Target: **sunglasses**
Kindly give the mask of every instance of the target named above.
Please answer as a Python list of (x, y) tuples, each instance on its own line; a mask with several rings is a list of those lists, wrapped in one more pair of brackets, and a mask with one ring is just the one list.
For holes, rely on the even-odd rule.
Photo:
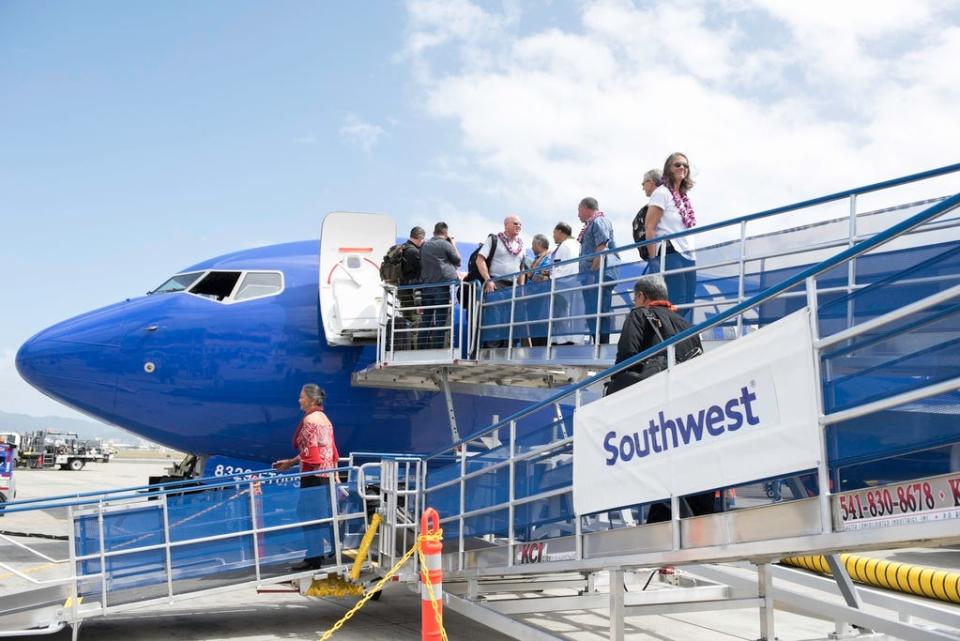
[(690, 166), (686, 163), (678, 162), (674, 162), (673, 165), (674, 168), (683, 168), (688, 169), (689, 167)]

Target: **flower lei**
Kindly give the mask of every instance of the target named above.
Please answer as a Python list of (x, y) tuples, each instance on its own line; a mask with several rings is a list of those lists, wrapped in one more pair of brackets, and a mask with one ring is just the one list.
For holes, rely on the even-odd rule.
[(663, 307), (667, 309), (672, 312), (678, 312), (677, 308), (668, 300), (654, 300), (647, 303), (651, 307)]
[(501, 243), (512, 256), (518, 256), (523, 250), (523, 241), (519, 234), (516, 238), (516, 248), (514, 248), (513, 243), (503, 232), (498, 233), (498, 237)]
[(696, 224), (695, 211), (687, 195), (679, 190), (674, 191), (669, 184), (665, 183), (672, 196), (674, 203), (678, 210), (685, 228), (693, 228)]
[(584, 224), (583, 227), (579, 233), (577, 240), (581, 244), (587, 230), (594, 221), (599, 218), (604, 217), (604, 213), (599, 210), (591, 216)]

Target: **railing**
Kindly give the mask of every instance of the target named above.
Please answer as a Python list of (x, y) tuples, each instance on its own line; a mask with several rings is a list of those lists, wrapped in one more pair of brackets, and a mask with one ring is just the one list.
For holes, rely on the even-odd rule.
[[(69, 558), (56, 559), (2, 534), (0, 538), (43, 561), (62, 575), (41, 580), (3, 561), (0, 566), (28, 587), (64, 585), (73, 598), (69, 620), (80, 621), (78, 597), (83, 597), (87, 614), (94, 603), (97, 615), (154, 599), (177, 600), (199, 592), (275, 582), (298, 572), (290, 565), (304, 558), (304, 542), (308, 547), (307, 555), (322, 556), (324, 566), (344, 565), (343, 545), (356, 547), (367, 526), (368, 499), (362, 467), (348, 466), (303, 474), (278, 474), (268, 469), (228, 479), (214, 477), (90, 493), (11, 502), (3, 507), (9, 525), (21, 513), (58, 508), (67, 509)], [(304, 478), (337, 476), (333, 482), (300, 488)], [(341, 474), (349, 476), (347, 482), (338, 482)]]
[(439, 283), (408, 285), (384, 285), (384, 293), (378, 326), (378, 365), (386, 362), (427, 363), (448, 362), (461, 357), (472, 336), (472, 330), (463, 311), (472, 308), (472, 289), (467, 285), (461, 286), (458, 280)]
[[(478, 334), (480, 346), (501, 346), (494, 352), (478, 352), (479, 359), (512, 360), (517, 347), (544, 347), (540, 358), (550, 362), (557, 354), (555, 342), (593, 343), (593, 359), (613, 356), (600, 345), (610, 342), (632, 305), (631, 286), (641, 274), (658, 272), (664, 275), (672, 302), (691, 320), (703, 321), (733, 304), (740, 303), (787, 275), (827, 258), (832, 253), (868, 238), (907, 215), (944, 199), (929, 192), (940, 188), (940, 194), (960, 192), (960, 184), (954, 184), (960, 164), (942, 168), (691, 229), (608, 251), (578, 257), (579, 275), (519, 285), (523, 272), (499, 277), (513, 284), (492, 294), (481, 293)], [(896, 187), (915, 198), (921, 181), (929, 181), (924, 197), (891, 207), (863, 211), (858, 208), (860, 198)], [(851, 293), (869, 285), (873, 266), (849, 262), (843, 275), (832, 275), (827, 286), (832, 291)], [(717, 325), (712, 338), (733, 338), (762, 325), (765, 319), (738, 314), (729, 325)], [(679, 254), (666, 252), (667, 242), (680, 238), (697, 239), (697, 262), (677, 260)], [(914, 233), (941, 231), (960, 225), (959, 218), (943, 219)], [(638, 248), (657, 244), (657, 259), (649, 262), (639, 259)], [(688, 296), (691, 276), (698, 281), (695, 296)], [(842, 206), (847, 210), (841, 218), (832, 206)], [(598, 270), (588, 269), (594, 259), (600, 260)], [(944, 177), (952, 180), (948, 190), (942, 185)], [(523, 351), (522, 358), (530, 358), (531, 352)], [(883, 194), (889, 204), (892, 194)], [(724, 235), (733, 239), (716, 241)], [(942, 236), (929, 242), (941, 242)], [(801, 291), (792, 295), (802, 298)]]
[[(616, 515), (577, 515), (572, 508), (571, 465), (574, 438), (565, 432), (571, 409), (600, 396), (600, 388), (611, 377), (665, 351), (669, 368), (674, 367), (676, 343), (734, 322), (739, 331), (747, 314), (762, 318), (765, 307), (775, 307), (776, 317), (805, 305), (813, 318), (813, 346), (824, 390), (820, 396), (820, 463), (816, 470), (796, 470), (791, 480), (804, 495), (821, 535), (841, 531), (856, 517), (842, 500), (840, 466), (845, 463), (841, 434), (858, 418), (929, 401), (957, 407), (960, 376), (954, 351), (960, 339), (960, 287), (950, 286), (960, 274), (955, 247), (939, 248), (925, 259), (865, 286), (825, 287), (838, 271), (849, 276), (849, 265), (879, 255), (888, 256), (901, 237), (919, 230), (942, 229), (945, 223), (954, 224), (960, 195), (947, 198), (813, 266), (802, 268), (740, 302), (730, 302), (725, 309), (685, 331), (590, 378), (550, 396), (428, 457), (425, 503), (439, 509), (445, 533), (457, 537), (455, 570), (479, 567), (474, 557), (483, 544), (495, 550), (486, 562), (510, 566), (523, 561), (524, 546), (561, 537), (573, 538), (564, 558), (584, 559), (584, 533), (604, 518), (610, 526)], [(898, 387), (876, 396), (857, 397), (848, 390), (838, 390), (850, 376), (865, 376), (889, 363), (921, 369), (907, 372)], [(670, 522), (639, 528), (660, 533), (650, 540), (651, 549), (679, 551), (697, 543), (680, 534), (693, 532), (683, 527), (682, 496), (664, 496), (671, 508)], [(858, 455), (876, 460), (940, 446), (959, 447), (955, 427), (924, 437), (917, 435)], [(948, 350), (935, 376), (928, 376), (930, 363), (921, 360), (943, 343)], [(648, 506), (623, 506), (623, 521), (642, 521)], [(900, 425), (873, 421), (871, 434), (900, 432)], [(891, 343), (909, 351), (904, 354), (878, 351), (878, 346)], [(881, 356), (864, 365), (850, 356)], [(851, 502), (863, 483), (848, 496)], [(562, 406), (566, 414), (553, 414)]]

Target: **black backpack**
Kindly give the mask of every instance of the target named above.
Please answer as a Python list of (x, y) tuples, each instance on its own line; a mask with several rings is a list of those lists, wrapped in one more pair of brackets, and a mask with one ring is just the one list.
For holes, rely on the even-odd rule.
[[(635, 242), (643, 242), (646, 238), (646, 216), (649, 205), (644, 205), (638, 212), (635, 217), (632, 224), (633, 230), (633, 237)], [(641, 259), (645, 260), (649, 260), (650, 256), (649, 251), (649, 246), (645, 245), (638, 248)]]
[(395, 285), (399, 284), (402, 278), (403, 272), (403, 254), (407, 243), (405, 242), (391, 246), (383, 258), (380, 267), (380, 277), (382, 282)]
[[(483, 242), (470, 255), (467, 262), (468, 268), (465, 278), (465, 282), (484, 281), (483, 277), (480, 273), (477, 266), (477, 258), (483, 246)], [(498, 238), (496, 234), (489, 234), (488, 237), (491, 241), (491, 248), (489, 254), (485, 257), (487, 262), (488, 272), (489, 273), (490, 264), (493, 256), (497, 248)]]

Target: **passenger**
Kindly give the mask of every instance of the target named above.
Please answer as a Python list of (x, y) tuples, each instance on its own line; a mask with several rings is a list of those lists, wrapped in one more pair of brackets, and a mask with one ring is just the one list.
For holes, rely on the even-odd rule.
[(530, 266), (530, 279), (535, 282), (541, 282), (549, 280), (550, 276), (550, 268), (552, 261), (552, 257), (549, 248), (549, 242), (544, 234), (538, 234), (534, 236), (532, 243), (532, 249), (535, 257)]
[(553, 236), (556, 246), (551, 255), (552, 268), (550, 275), (555, 282), (554, 287), (555, 291), (553, 313), (554, 323), (551, 333), (553, 343), (560, 344), (574, 344), (575, 339), (580, 339), (582, 332), (578, 332), (576, 326), (583, 324), (577, 321), (564, 320), (581, 312), (582, 297), (571, 292), (562, 290), (576, 286), (575, 277), (579, 272), (580, 243), (572, 237), (571, 225), (560, 221), (553, 230)]
[[(530, 266), (528, 283), (525, 289), (525, 296), (529, 296), (549, 292), (549, 283), (551, 271), (552, 257), (549, 247), (549, 242), (543, 234), (538, 234), (533, 237), (532, 246), (535, 257)], [(546, 319), (549, 305), (548, 300), (550, 296), (536, 296), (525, 303), (527, 320), (531, 321)], [(547, 323), (533, 323), (528, 326), (531, 346), (547, 346)]]
[[(422, 297), (424, 306), (422, 324), (423, 328), (442, 328), (447, 325), (450, 312), (453, 306), (456, 284), (452, 281), (458, 281), (457, 269), (461, 264), (461, 258), (453, 238), (448, 233), (448, 225), (444, 222), (437, 222), (434, 228), (433, 237), (421, 245), (421, 281), (424, 285)], [(445, 348), (445, 329), (435, 329), (426, 331), (418, 343), (419, 348)], [(430, 283), (444, 283), (430, 287)]]
[[(409, 238), (403, 246), (401, 268), (401, 276), (399, 285), (414, 285), (420, 283), (421, 271), (421, 248), (425, 239), (425, 231), (422, 227), (416, 226), (411, 229)], [(418, 309), (422, 304), (422, 293), (421, 289), (402, 288), (397, 291), (400, 305), (403, 310), (402, 314), (408, 323), (408, 328), (414, 330), (405, 337), (397, 337), (397, 344), (405, 344), (408, 349), (417, 349), (418, 330), (423, 310)]]
[[(524, 259), (523, 241), (520, 235), (522, 223), (518, 216), (512, 215), (504, 218), (504, 231), (496, 235), (490, 234), (483, 244), (477, 256), (477, 267), (483, 281), (485, 303), (505, 298), (505, 295), (496, 296), (493, 292), (512, 287), (513, 281), (511, 275), (521, 271)], [(509, 321), (510, 310), (508, 303), (484, 307), (483, 326), (494, 324), (503, 324)], [(484, 333), (484, 347), (506, 347), (509, 328), (496, 328)], [(526, 278), (521, 274), (516, 283), (523, 285)], [(486, 256), (492, 256), (488, 266)]]
[[(651, 196), (646, 217), (646, 237), (650, 239), (683, 231), (696, 225), (695, 212), (687, 194), (694, 184), (690, 176), (689, 161), (685, 155), (678, 152), (670, 155), (666, 160), (663, 171), (663, 183), (655, 189)], [(664, 262), (666, 271), (695, 267), (696, 263), (694, 238), (691, 234), (667, 241)], [(692, 269), (681, 273), (665, 274), (668, 290), (672, 293), (674, 305), (683, 305), (695, 302), (696, 286), (696, 271)], [(658, 257), (658, 244), (647, 245), (650, 255), (648, 273), (661, 272), (661, 263)], [(681, 313), (688, 322), (693, 322), (693, 307), (684, 309)]]
[[(616, 249), (612, 224), (599, 209), (597, 199), (586, 196), (578, 205), (578, 217), (584, 225), (578, 237), (581, 258), (596, 253)], [(579, 278), (582, 285), (596, 285), (599, 281), (601, 260), (606, 261), (602, 279), (605, 283), (616, 280), (619, 272), (618, 267), (621, 261), (617, 253), (613, 252), (603, 257), (582, 258), (579, 270)], [(582, 290), (585, 310), (589, 316), (587, 322), (590, 338), (597, 339), (597, 313), (598, 291), (594, 286)], [(600, 296), (600, 314), (605, 314), (611, 311), (614, 285), (602, 286)], [(609, 316), (602, 316), (600, 321), (599, 344), (608, 344), (614, 318)]]
[[(295, 457), (274, 462), (272, 468), (284, 471), (299, 463), (301, 473), (337, 468), (339, 456), (335, 441), (333, 426), (323, 411), (325, 396), (324, 390), (312, 382), (303, 386), (299, 396), (299, 404), (304, 416), (297, 427), (293, 439), (293, 444), (298, 453)], [(334, 480), (330, 473), (301, 476), (297, 508), (297, 513), (301, 522), (312, 521), (331, 517), (331, 493), (328, 485)], [(332, 524), (306, 525), (303, 529), (306, 545), (306, 554), (303, 561), (293, 566), (294, 572), (315, 569), (334, 562), (335, 556)]]
[[(638, 243), (646, 239), (646, 216), (648, 211), (649, 203), (649, 199), (656, 188), (661, 185), (662, 175), (659, 169), (650, 169), (644, 175), (641, 185), (648, 201), (638, 212), (633, 221), (632, 228), (634, 242)], [(648, 246), (642, 246), (637, 248), (642, 260), (647, 260), (649, 257)]]
[[(635, 306), (626, 318), (621, 330), (615, 363), (619, 363), (690, 327), (689, 323), (678, 314), (668, 298), (668, 289), (661, 275), (648, 275), (639, 279), (634, 287), (633, 297)], [(646, 359), (630, 368), (613, 376), (605, 392), (609, 395), (666, 369), (667, 363), (666, 353), (661, 353)], [(702, 350), (702, 345), (698, 336), (683, 341), (677, 346), (678, 360), (685, 360), (679, 355), (681, 350)]]

